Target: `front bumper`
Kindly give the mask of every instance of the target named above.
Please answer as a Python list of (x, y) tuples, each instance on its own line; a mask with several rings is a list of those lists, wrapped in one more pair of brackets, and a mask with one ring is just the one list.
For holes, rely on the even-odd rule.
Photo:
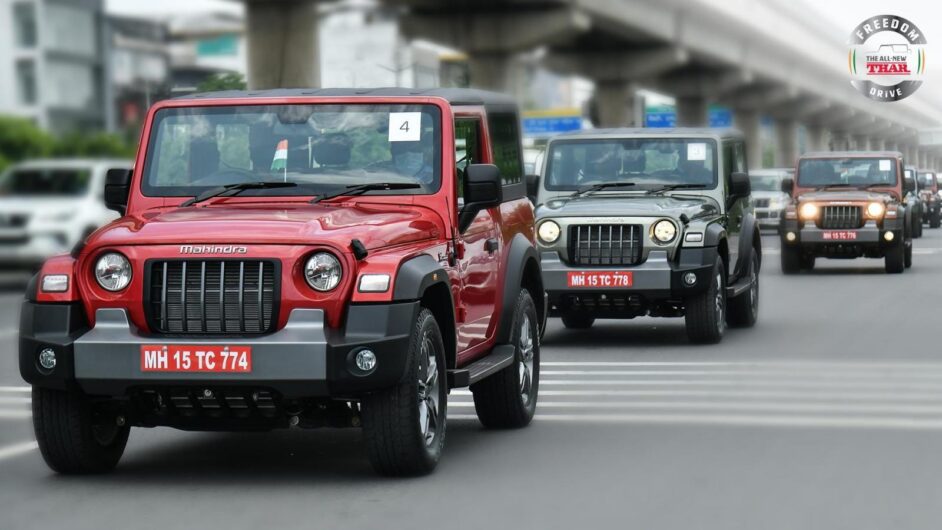
[[(670, 260), (665, 250), (652, 250), (645, 261), (635, 266), (612, 266), (574, 267), (563, 262), (557, 252), (542, 252), (541, 263), (544, 287), (550, 302), (551, 314), (558, 315), (565, 312), (565, 308), (572, 297), (583, 297), (595, 299), (596, 303), (611, 299), (618, 300), (628, 297), (627, 304), (631, 304), (630, 297), (635, 297), (643, 304), (667, 300), (678, 300), (702, 292), (707, 288), (716, 257), (716, 249), (711, 247), (701, 248), (681, 248), (678, 260)], [(600, 287), (569, 287), (569, 272), (607, 271), (630, 272), (632, 276), (632, 286), (624, 288)], [(597, 306), (597, 311), (634, 312), (630, 309), (608, 306), (603, 303)], [(687, 272), (695, 273), (697, 281), (689, 287), (682, 279)]]
[[(903, 219), (885, 219), (882, 226), (878, 225), (876, 221), (868, 220), (862, 228), (849, 230), (827, 229), (822, 229), (810, 223), (800, 226), (797, 220), (787, 220), (782, 223), (781, 232), (783, 245), (799, 246), (808, 251), (825, 256), (831, 254), (837, 255), (846, 254), (850, 256), (860, 253), (873, 252), (879, 252), (903, 240), (904, 236)], [(886, 241), (885, 236), (887, 232), (893, 232), (893, 237), (891, 241)], [(794, 234), (796, 239), (788, 240), (789, 234)], [(847, 238), (845, 234), (853, 233), (853, 239)]]
[[(404, 377), (411, 328), (418, 310), (418, 302), (350, 306), (345, 329), (336, 330), (325, 327), (323, 310), (317, 309), (294, 309), (285, 327), (276, 332), (262, 336), (218, 337), (148, 335), (135, 328), (123, 309), (100, 309), (96, 316), (96, 326), (88, 329), (80, 304), (39, 304), (28, 301), (23, 304), (20, 339), (20, 371), (25, 380), (34, 385), (60, 389), (75, 388), (91, 395), (125, 396), (137, 389), (176, 387), (246, 387), (270, 390), (285, 398), (316, 397), (351, 397), (391, 386)], [(251, 346), (252, 366), (250, 373), (185, 373), (145, 372), (141, 370), (141, 346), (156, 344)], [(369, 374), (360, 373), (353, 362), (354, 353), (367, 347), (377, 355), (377, 367)], [(44, 371), (37, 363), (38, 354), (45, 348), (53, 348), (58, 363), (51, 372)]]
[(775, 209), (769, 208), (755, 208), (754, 214), (757, 222), (761, 228), (778, 228), (782, 219), (784, 210), (780, 208)]

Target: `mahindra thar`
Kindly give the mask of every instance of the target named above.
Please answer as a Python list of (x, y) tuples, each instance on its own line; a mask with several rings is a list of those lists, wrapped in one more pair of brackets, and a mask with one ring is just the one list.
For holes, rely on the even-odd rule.
[(440, 458), (445, 437), (449, 390), (470, 385), (478, 418), (487, 428), (525, 427), (534, 415), (539, 384), (539, 339), (546, 313), (532, 207), (526, 198), (517, 110), (511, 98), (474, 90), (322, 89), (214, 93), (161, 102), (149, 111), (134, 169), (109, 172), (105, 200), (122, 217), (91, 234), (82, 246), (47, 261), (31, 283), (22, 310), (19, 360), (22, 377), (31, 384), (35, 433), (47, 465), (61, 473), (104, 472), (116, 466), (132, 427), (168, 426), (188, 430), (264, 430), (281, 427), (362, 426), (370, 460), (381, 474), (400, 475), (430, 473)]

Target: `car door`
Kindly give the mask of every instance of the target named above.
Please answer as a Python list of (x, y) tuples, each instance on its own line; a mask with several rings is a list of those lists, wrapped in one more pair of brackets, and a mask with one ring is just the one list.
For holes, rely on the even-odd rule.
[[(739, 198), (732, 202), (727, 199), (727, 205), (726, 226), (729, 249), (728, 277), (731, 278), (739, 258), (739, 247), (744, 217), (748, 210), (749, 197)], [(728, 198), (731, 181), (731, 174), (735, 172), (746, 173), (745, 149), (742, 141), (724, 141), (722, 150), (724, 178)]]
[[(499, 208), (480, 211), (466, 230), (458, 236), (461, 249), (458, 253), (457, 264), (461, 281), (461, 289), (458, 307), (459, 321), (457, 325), (458, 351), (464, 353), (488, 340), (497, 299), (497, 288), (499, 277), (498, 244)], [(455, 118), (456, 168), (458, 186), (459, 208), (463, 205), (464, 170), (471, 164), (488, 162), (484, 142), (483, 114), (460, 114)]]

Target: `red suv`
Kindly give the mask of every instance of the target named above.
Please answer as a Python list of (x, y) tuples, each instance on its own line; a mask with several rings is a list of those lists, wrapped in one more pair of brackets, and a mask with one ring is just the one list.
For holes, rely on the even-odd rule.
[(31, 283), (22, 311), (20, 353), (21, 376), (32, 385), (35, 433), (47, 465), (62, 473), (101, 472), (116, 466), (132, 427), (168, 426), (190, 430), (264, 430), (281, 427), (363, 426), (370, 459), (379, 472), (396, 475), (426, 473), (435, 467), (443, 447), (449, 389), (470, 386), (479, 419), (488, 427), (522, 427), (530, 422), (536, 406), (539, 375), (539, 338), (546, 317), (540, 263), (534, 244), (534, 212), (525, 195), (517, 109), (508, 97), (472, 90), (321, 90), (205, 94), (161, 103), (149, 111), (134, 171), (110, 171), (105, 188), (106, 202), (123, 216), (91, 235), (80, 249), (49, 260)]

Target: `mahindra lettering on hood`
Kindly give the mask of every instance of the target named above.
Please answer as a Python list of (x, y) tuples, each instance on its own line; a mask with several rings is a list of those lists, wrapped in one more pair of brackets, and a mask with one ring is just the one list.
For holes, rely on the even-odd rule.
[(168, 426), (194, 430), (343, 426), (364, 428), (371, 460), (379, 472), (394, 475), (429, 473), (442, 453), (450, 388), (471, 386), (480, 420), (489, 427), (521, 427), (533, 418), (538, 392), (539, 342), (546, 310), (534, 237), (534, 211), (525, 197), (516, 105), (504, 96), (478, 90), (322, 90), (211, 94), (159, 103), (149, 112), (135, 170), (109, 171), (104, 188), (105, 202), (122, 216), (97, 232), (71, 254), (49, 259), (30, 285), (21, 323), (20, 373), (34, 388), (36, 437), (49, 466), (64, 473), (110, 470), (122, 455), (130, 427)]

